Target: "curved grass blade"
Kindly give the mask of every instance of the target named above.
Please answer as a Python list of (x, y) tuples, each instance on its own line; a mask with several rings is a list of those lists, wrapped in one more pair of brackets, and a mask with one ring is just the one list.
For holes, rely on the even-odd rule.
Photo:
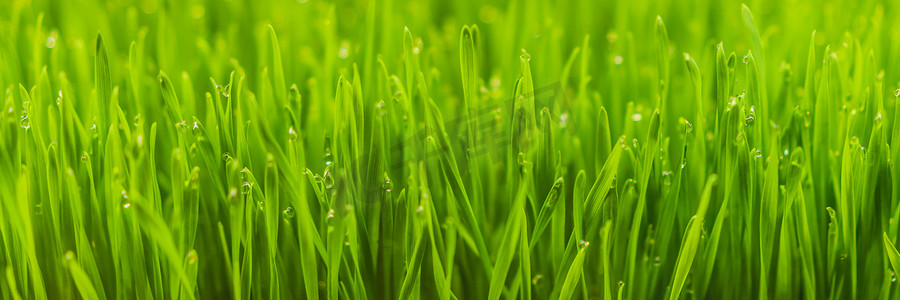
[(668, 299), (679, 299), (686, 279), (691, 269), (697, 250), (700, 240), (703, 220), (706, 213), (712, 192), (712, 189), (717, 180), (717, 176), (714, 174), (709, 176), (706, 184), (696, 213), (690, 220), (686, 229), (682, 245), (678, 255), (671, 285), (672, 287)]

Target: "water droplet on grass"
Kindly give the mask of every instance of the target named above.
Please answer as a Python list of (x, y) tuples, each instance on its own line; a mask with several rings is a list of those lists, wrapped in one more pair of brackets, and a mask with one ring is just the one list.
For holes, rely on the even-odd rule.
[(326, 135), (324, 139), (324, 157), (325, 165), (327, 166), (331, 166), (333, 162), (332, 157), (332, 153), (330, 147), (331, 143), (331, 139), (330, 134), (325, 133), (327, 134)]
[(187, 126), (186, 121), (183, 120), (177, 123), (176, 122), (176, 127), (181, 130), (182, 133), (186, 133)]
[(639, 113), (635, 113), (631, 115), (632, 122), (633, 121), (637, 122), (642, 120), (642, 115)]
[(296, 141), (297, 139), (297, 133), (293, 127), (290, 127), (288, 131), (289, 137), (289, 141)]
[(384, 176), (383, 189), (387, 192), (391, 192), (393, 187), (392, 181), (391, 180), (387, 175), (387, 173), (385, 173)]
[(532, 282), (533, 285), (537, 285), (543, 277), (541, 274), (538, 274), (533, 277)]
[(623, 57), (619, 55), (620, 56), (615, 56), (614, 61), (615, 64), (617, 65), (621, 65), (623, 62)]
[(578, 249), (581, 250), (589, 246), (590, 244), (591, 243), (585, 240), (580, 240), (578, 243)]
[(199, 137), (202, 136), (202, 131), (200, 127), (198, 122), (195, 121), (193, 124), (192, 132), (195, 137)]
[(334, 184), (334, 180), (331, 169), (331, 166), (327, 166), (323, 175), (323, 182), (325, 186), (326, 189), (330, 189), (333, 188)]
[(286, 219), (292, 219), (295, 215), (294, 209), (292, 207), (288, 206), (288, 207), (284, 209), (283, 213), (283, 217)]
[(26, 129), (26, 130), (30, 128), (31, 124), (29, 117), (27, 114), (23, 114), (19, 122), (19, 126), (24, 129)]
[(252, 184), (249, 182), (243, 182), (242, 187), (242, 194), (246, 195), (250, 193), (252, 189)]
[(349, 56), (349, 49), (350, 45), (348, 41), (343, 41), (340, 46), (340, 48), (338, 54), (339, 58), (343, 59), (347, 59)]
[(520, 56), (520, 60), (524, 62), (529, 62), (531, 59), (531, 55), (527, 53), (524, 49), (522, 49), (522, 53)]
[(663, 171), (662, 174), (664, 185), (668, 186), (671, 185), (672, 172), (670, 171)]
[(196, 263), (197, 261), (197, 255), (196, 251), (192, 251), (194, 250), (190, 251), (189, 251), (187, 255), (187, 263), (190, 265), (192, 265)]

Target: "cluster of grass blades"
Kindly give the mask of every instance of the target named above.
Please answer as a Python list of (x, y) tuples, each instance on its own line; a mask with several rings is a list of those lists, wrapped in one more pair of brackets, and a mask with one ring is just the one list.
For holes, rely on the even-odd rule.
[(899, 7), (888, 1), (680, 1), (676, 2), (491, 0), (487, 1), (157, 0), (13, 0), (0, 2), (0, 169), (0, 299), (712, 299), (866, 299), (899, 297), (900, 171), (892, 162), (900, 160), (900, 88), (900, 34)]

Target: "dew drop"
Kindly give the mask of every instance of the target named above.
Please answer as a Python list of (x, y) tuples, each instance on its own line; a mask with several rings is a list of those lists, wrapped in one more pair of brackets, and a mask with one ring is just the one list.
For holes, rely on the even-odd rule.
[(196, 251), (192, 251), (194, 250), (190, 251), (189, 251), (187, 255), (187, 263), (190, 265), (192, 265), (196, 263), (197, 261), (197, 255)]
[(292, 207), (288, 206), (288, 207), (284, 209), (283, 213), (283, 217), (286, 219), (292, 219), (295, 215), (294, 209)]
[(323, 182), (325, 186), (325, 188), (330, 189), (332, 189), (334, 185), (334, 180), (331, 169), (331, 166), (327, 166), (325, 170), (323, 177)]
[(250, 174), (250, 172), (248, 168), (245, 167), (241, 169), (240, 174), (240, 180), (243, 182), (249, 182), (250, 180), (249, 172)]
[(243, 182), (242, 187), (242, 194), (246, 195), (249, 194), (252, 190), (252, 184), (249, 182)]
[(181, 130), (182, 133), (186, 133), (187, 124), (186, 121), (183, 120), (177, 123), (176, 122), (176, 127)]
[(531, 59), (531, 55), (528, 53), (523, 49), (522, 48), (522, 53), (520, 56), (520, 60), (523, 62), (529, 62)]
[(632, 122), (633, 121), (637, 122), (642, 120), (642, 115), (639, 113), (635, 113), (631, 115)]
[(326, 135), (324, 142), (324, 157), (325, 165), (327, 166), (331, 166), (333, 162), (332, 153), (330, 147), (331, 141), (330, 136)]
[(297, 133), (293, 127), (290, 127), (288, 131), (289, 139), (289, 141), (296, 141), (297, 139)]
[(616, 32), (609, 32), (607, 35), (607, 39), (609, 43), (613, 43), (617, 40), (618, 36)]
[(589, 246), (590, 242), (589, 242), (585, 240), (580, 240), (578, 243), (578, 249), (581, 250), (582, 250)]
[(195, 137), (199, 137), (202, 136), (202, 131), (200, 127), (198, 122), (195, 121), (193, 124), (192, 132)]
[(533, 277), (532, 282), (533, 285), (537, 285), (543, 278), (544, 277), (540, 274), (538, 274)]
[(339, 58), (343, 59), (347, 59), (349, 56), (349, 49), (350, 45), (348, 41), (343, 41), (340, 46), (340, 48), (338, 54)]
[(29, 117), (27, 114), (23, 114), (19, 122), (19, 126), (24, 129), (26, 129), (26, 130), (30, 128), (31, 124)]
[(653, 266), (655, 267), (659, 267), (661, 263), (661, 260), (659, 256), (656, 256), (654, 259)]
[(754, 154), (755, 157), (757, 158), (761, 158), (763, 155), (761, 150), (759, 149), (755, 149)]
[(621, 65), (623, 62), (623, 57), (619, 55), (620, 56), (615, 56), (614, 61), (615, 64), (617, 65)]
[(380, 116), (385, 116), (385, 102), (382, 100), (376, 104), (378, 112)]
[(663, 171), (662, 174), (664, 185), (668, 186), (671, 185), (672, 172), (670, 171)]
[(386, 192), (391, 192), (393, 188), (393, 185), (391, 180), (388, 176), (387, 173), (384, 173), (384, 177), (383, 188)]

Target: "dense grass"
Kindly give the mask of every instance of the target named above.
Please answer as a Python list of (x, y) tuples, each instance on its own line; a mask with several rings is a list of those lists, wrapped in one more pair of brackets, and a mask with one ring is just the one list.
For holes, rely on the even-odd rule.
[(900, 218), (900, 149), (893, 141), (900, 138), (900, 20), (900, 5), (894, 1), (672, 1), (448, 1), (114, 0), (11, 0), (0, 3), (0, 179), (0, 299), (281, 299), (500, 299), (742, 299), (899, 298), (900, 255), (896, 248)]

